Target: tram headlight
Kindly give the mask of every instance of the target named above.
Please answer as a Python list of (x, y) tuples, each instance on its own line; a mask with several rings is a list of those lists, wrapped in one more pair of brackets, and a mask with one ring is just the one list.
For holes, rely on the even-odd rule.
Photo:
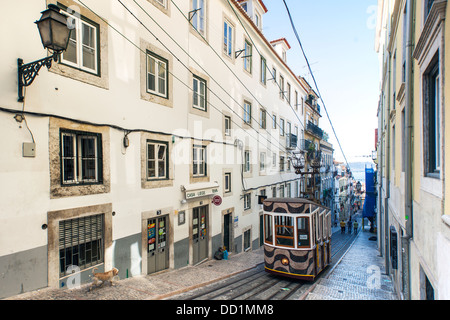
[(289, 265), (289, 260), (287, 258), (283, 258), (281, 261), (281, 263), (285, 266)]

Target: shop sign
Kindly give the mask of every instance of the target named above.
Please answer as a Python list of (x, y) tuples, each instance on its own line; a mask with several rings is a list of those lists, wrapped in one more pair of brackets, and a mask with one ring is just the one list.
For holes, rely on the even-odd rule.
[(212, 187), (214, 188), (209, 188), (200, 190), (186, 191), (186, 200), (189, 200), (195, 198), (213, 195), (218, 193), (218, 191), (219, 191), (217, 187)]

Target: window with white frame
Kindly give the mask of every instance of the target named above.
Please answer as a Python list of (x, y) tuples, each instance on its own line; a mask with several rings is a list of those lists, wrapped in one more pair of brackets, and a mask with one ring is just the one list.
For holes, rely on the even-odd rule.
[(224, 22), (224, 45), (223, 50), (226, 55), (231, 58), (233, 58), (233, 30), (234, 30), (232, 25), (226, 20)]
[(251, 167), (250, 152), (249, 150), (245, 150), (244, 153), (244, 172), (246, 173), (251, 172)]
[(168, 61), (150, 52), (147, 52), (147, 92), (164, 98), (168, 98)]
[(280, 186), (280, 198), (284, 198), (285, 196), (285, 186), (286, 185), (282, 184)]
[(275, 198), (276, 198), (277, 194), (277, 186), (275, 185), (276, 186), (272, 186), (272, 197)]
[(266, 163), (266, 153), (264, 152), (260, 152), (260, 171), (265, 171)]
[(102, 183), (102, 145), (101, 134), (65, 130), (61, 130), (61, 166), (61, 174), (62, 184), (81, 184)]
[(244, 115), (243, 119), (246, 124), (251, 124), (251, 104), (249, 102), (245, 101), (244, 104)]
[(206, 9), (206, 0), (192, 0), (192, 10), (190, 14), (190, 16), (191, 22), (193, 26), (198, 32), (204, 36), (205, 35), (206, 25), (206, 19), (205, 15)]
[(244, 45), (244, 58), (243, 56), (244, 64), (244, 68), (247, 72), (251, 73), (252, 71), (252, 45), (249, 41), (245, 40)]
[(226, 193), (230, 193), (232, 189), (231, 186), (231, 172), (226, 172), (224, 175), (224, 192)]
[(156, 0), (156, 2), (165, 8), (167, 8), (167, 0)]
[(98, 74), (99, 56), (99, 25), (82, 17), (73, 15), (63, 11), (63, 14), (68, 16), (68, 26), (71, 28), (70, 37), (67, 49), (61, 54), (61, 63), (65, 64), (78, 69), (91, 73)]
[(287, 183), (286, 184), (286, 197), (290, 198), (292, 197), (291, 190), (291, 183), (289, 182)]
[(168, 155), (169, 155), (167, 142), (147, 141), (147, 180), (160, 179), (168, 179)]
[(426, 174), (435, 174), (440, 172), (441, 168), (441, 114), (440, 81), (439, 58), (439, 51), (424, 74), (424, 111), (424, 144), (426, 167)]
[(262, 84), (266, 85), (267, 77), (267, 71), (266, 73), (267, 68), (267, 64), (266, 60), (262, 55), (261, 57), (260, 72), (260, 76), (261, 76), (260, 80)]
[(262, 129), (266, 129), (266, 117), (267, 113), (265, 109), (261, 108), (260, 111), (260, 128)]
[(275, 129), (277, 128), (277, 116), (275, 115), (273, 115), (272, 120), (273, 120), (272, 123), (272, 128)]
[(280, 170), (281, 172), (285, 171), (285, 158), (284, 156), (280, 156)]
[(284, 83), (284, 77), (280, 75), (280, 97), (283, 101), (284, 99), (284, 94), (285, 96), (284, 88), (285, 90)]
[(291, 84), (289, 83), (287, 83), (287, 101), (290, 105), (291, 101)]
[(206, 81), (194, 75), (193, 78), (193, 107), (200, 110), (205, 111), (207, 110), (207, 86)]
[(251, 193), (248, 193), (244, 194), (244, 210), (247, 210), (251, 209)]
[(285, 130), (284, 125), (285, 127), (285, 123), (284, 119), (280, 119), (279, 129), (280, 133), (280, 136), (284, 136), (285, 134)]
[(196, 177), (200, 177), (207, 176), (206, 147), (204, 146), (198, 146), (194, 145), (193, 150), (193, 176)]
[(231, 117), (229, 116), (224, 116), (224, 132), (225, 136), (231, 136)]

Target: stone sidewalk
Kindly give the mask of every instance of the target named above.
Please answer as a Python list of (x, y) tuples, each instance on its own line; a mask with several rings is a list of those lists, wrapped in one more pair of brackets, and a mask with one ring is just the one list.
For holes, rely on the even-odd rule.
[(305, 300), (398, 300), (397, 296), (394, 291), (393, 284), (390, 278), (385, 273), (384, 262), (384, 258), (380, 257), (377, 247), (377, 242), (368, 239), (375, 235), (371, 233), (367, 230), (361, 231), (353, 244), (348, 250), (341, 260), (325, 277), (319, 279), (314, 286), (311, 287), (309, 294), (304, 297)]

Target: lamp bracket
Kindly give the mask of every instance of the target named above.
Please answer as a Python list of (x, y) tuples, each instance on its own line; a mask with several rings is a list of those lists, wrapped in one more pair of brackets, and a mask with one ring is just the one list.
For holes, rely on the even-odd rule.
[(58, 61), (59, 52), (54, 52), (53, 55), (47, 57), (27, 64), (23, 64), (23, 60), (19, 58), (18, 61), (18, 101), (23, 103), (24, 99), (23, 92), (23, 87), (27, 87), (27, 86), (31, 85), (35, 78), (38, 74), (40, 69), (45, 65), (49, 70), (52, 65), (52, 61)]

